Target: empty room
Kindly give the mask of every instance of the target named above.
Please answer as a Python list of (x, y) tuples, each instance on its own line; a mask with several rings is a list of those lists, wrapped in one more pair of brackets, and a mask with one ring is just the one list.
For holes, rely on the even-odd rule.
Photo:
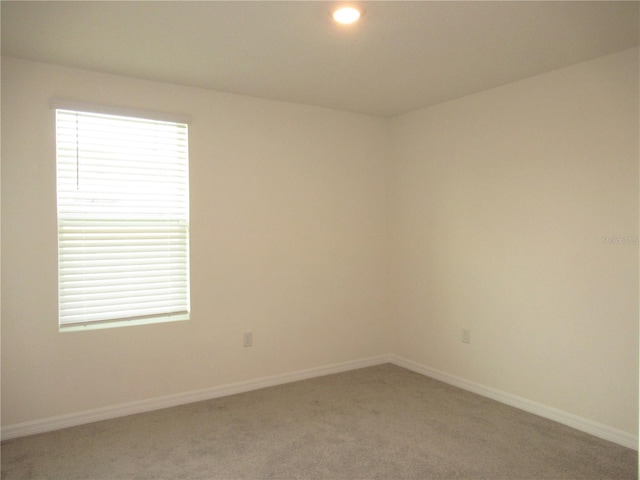
[(638, 477), (640, 86), (640, 2), (411, 2), (235, 1), (117, 2), (1, 1), (1, 458), (3, 479), (329, 479), (628, 479)]

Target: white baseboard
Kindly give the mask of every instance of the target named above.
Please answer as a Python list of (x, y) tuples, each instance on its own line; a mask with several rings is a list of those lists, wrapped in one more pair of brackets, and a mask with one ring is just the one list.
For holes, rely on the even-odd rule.
[(412, 371), (497, 401), (571, 427), (575, 429), (615, 443), (638, 451), (638, 436), (598, 423), (576, 415), (523, 398), (446, 373), (394, 355), (388, 355), (389, 362)]
[(246, 392), (259, 389), (293, 382), (377, 365), (390, 362), (387, 355), (374, 357), (314, 368), (215, 387), (106, 407), (38, 420), (5, 426), (1, 428), (0, 437), (2, 441), (105, 420), (177, 406)]
[(395, 355), (383, 355), (375, 357), (314, 368), (215, 387), (91, 410), (11, 425), (2, 428), (0, 434), (1, 441), (66, 428), (109, 419), (202, 401), (317, 377), (388, 363), (394, 364), (398, 366), (517, 408), (557, 422), (626, 447), (638, 450), (638, 436), (541, 404), (422, 365)]

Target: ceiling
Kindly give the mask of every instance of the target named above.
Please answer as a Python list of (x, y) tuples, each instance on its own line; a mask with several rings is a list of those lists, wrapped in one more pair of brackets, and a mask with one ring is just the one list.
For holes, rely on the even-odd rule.
[(357, 2), (366, 12), (359, 23), (345, 27), (333, 23), (329, 10), (340, 2), (288, 1), (56, 2), (1, 1), (1, 54), (44, 62), (264, 98), (301, 103), (385, 117), (401, 114), (638, 45), (640, 41), (640, 2), (473, 1), (385, 1)]

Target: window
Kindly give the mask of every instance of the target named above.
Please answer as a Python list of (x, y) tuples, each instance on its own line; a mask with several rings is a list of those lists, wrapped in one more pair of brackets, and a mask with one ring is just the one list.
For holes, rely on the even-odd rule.
[(189, 319), (189, 194), (188, 161), (188, 127), (186, 123), (61, 108), (56, 108), (59, 315), (60, 330), (114, 326)]

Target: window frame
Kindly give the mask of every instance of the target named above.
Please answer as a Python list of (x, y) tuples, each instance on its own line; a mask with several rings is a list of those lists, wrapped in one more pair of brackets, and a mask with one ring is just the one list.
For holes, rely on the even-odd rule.
[[(189, 189), (190, 185), (189, 176), (190, 157), (189, 152), (189, 128), (190, 118), (183, 115), (160, 112), (88, 104), (66, 100), (54, 99), (51, 103), (51, 108), (54, 112), (54, 130), (56, 146), (55, 150), (56, 172), (56, 208), (58, 240), (57, 251), (58, 323), (59, 332), (64, 332), (111, 328), (189, 320), (191, 316), (190, 259), (190, 223), (189, 219), (190, 201)], [(186, 258), (186, 265), (181, 268), (183, 280), (186, 284), (185, 291), (182, 295), (184, 309), (178, 312), (165, 312), (140, 316), (101, 319), (71, 322), (64, 321), (61, 307), (62, 291), (62, 267), (60, 239), (62, 225), (68, 221), (60, 212), (60, 181), (59, 153), (58, 110), (82, 114), (103, 115), (114, 117), (124, 117), (130, 121), (165, 122), (185, 129), (185, 152), (182, 158), (184, 171), (185, 192), (186, 198), (186, 220), (176, 217), (167, 221), (183, 224), (185, 229), (184, 236), (184, 247), (179, 248)]]

